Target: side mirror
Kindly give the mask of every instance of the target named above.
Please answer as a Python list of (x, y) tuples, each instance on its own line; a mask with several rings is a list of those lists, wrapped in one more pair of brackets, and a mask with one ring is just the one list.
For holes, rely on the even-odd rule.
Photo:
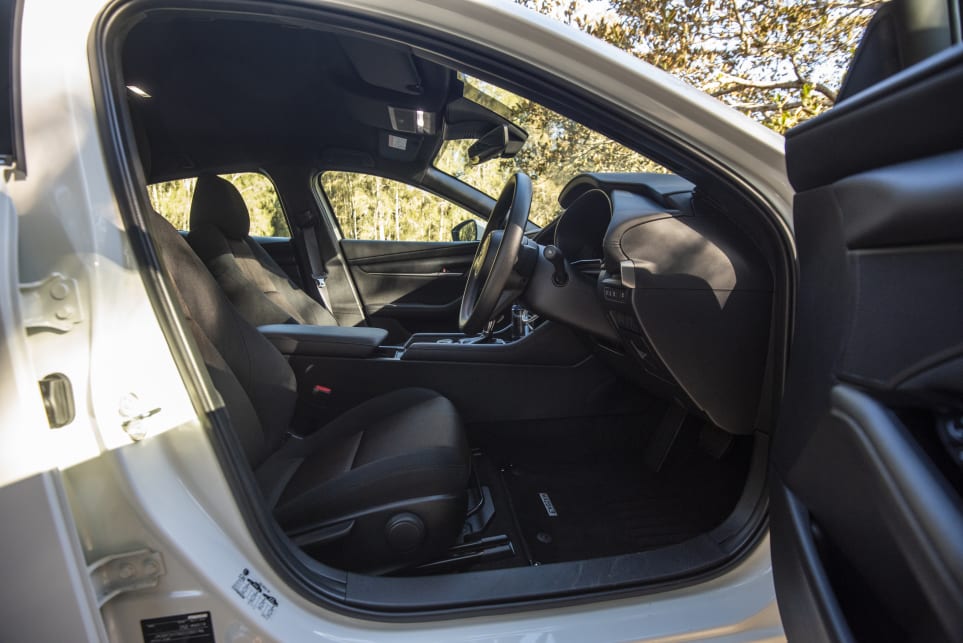
[(484, 225), (473, 219), (469, 219), (458, 224), (451, 229), (452, 240), (464, 242), (478, 241), (483, 236), (484, 230)]

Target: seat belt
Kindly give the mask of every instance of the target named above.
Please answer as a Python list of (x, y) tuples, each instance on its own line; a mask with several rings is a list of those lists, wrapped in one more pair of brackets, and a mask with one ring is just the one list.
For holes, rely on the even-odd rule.
[(301, 228), (311, 273), (311, 277), (315, 284), (323, 305), (334, 317), (334, 313), (326, 283), (328, 275), (322, 259), (317, 237), (317, 227), (316, 222), (309, 211), (305, 211), (297, 216), (297, 223)]

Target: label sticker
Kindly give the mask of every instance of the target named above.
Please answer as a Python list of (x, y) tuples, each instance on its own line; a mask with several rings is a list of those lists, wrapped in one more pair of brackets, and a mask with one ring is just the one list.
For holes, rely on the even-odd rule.
[(549, 517), (557, 517), (558, 514), (550, 497), (547, 493), (543, 492), (539, 492), (539, 496)]
[(398, 136), (389, 134), (387, 142), (389, 147), (403, 151), (406, 150), (407, 144), (407, 139), (403, 137)]
[(250, 572), (246, 567), (238, 576), (232, 587), (234, 591), (265, 619), (270, 619), (278, 606), (278, 602), (263, 582), (257, 580), (250, 576)]
[(142, 635), (145, 643), (214, 643), (214, 638), (210, 611), (141, 620)]

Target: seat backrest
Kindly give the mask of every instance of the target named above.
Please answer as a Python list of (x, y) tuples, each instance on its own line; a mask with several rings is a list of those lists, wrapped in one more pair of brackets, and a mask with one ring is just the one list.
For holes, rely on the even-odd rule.
[(246, 319), (255, 326), (270, 324), (291, 323), (318, 325), (337, 325), (337, 321), (329, 311), (295, 285), (271, 257), (249, 236), (250, 222), (249, 213), (241, 195), (231, 183), (215, 175), (204, 175), (198, 178), (192, 202), (188, 242), (207, 267), (228, 298)]
[[(194, 337), (213, 383), (223, 400), (233, 426), (250, 465), (255, 468), (279, 447), (289, 429), (297, 397), (294, 373), (282, 355), (235, 309), (203, 263), (173, 226), (156, 211), (148, 210), (147, 223), (149, 233)], [(138, 110), (131, 110), (132, 127), (136, 141), (136, 149), (145, 179), (151, 176), (151, 147)]]
[(215, 387), (220, 394), (251, 466), (256, 468), (271, 453), (279, 447), (290, 426), (297, 395), (295, 377), (286, 360), (231, 304), (208, 270), (173, 226), (155, 211), (148, 215), (149, 231), (178, 297)]

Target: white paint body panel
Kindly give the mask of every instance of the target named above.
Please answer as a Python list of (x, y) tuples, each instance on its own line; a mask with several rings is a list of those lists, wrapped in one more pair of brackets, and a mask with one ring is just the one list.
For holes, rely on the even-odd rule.
[[(158, 589), (127, 593), (107, 603), (102, 612), (106, 629), (88, 628), (85, 637), (95, 639), (105, 631), (113, 641), (140, 640), (140, 619), (187, 612), (211, 611), (218, 641), (518, 641), (769, 641), (783, 638), (775, 602), (767, 537), (737, 566), (714, 580), (659, 594), (556, 609), (443, 621), (389, 624), (344, 617), (300, 598), (271, 570), (249, 536), (199, 419), (194, 413), (141, 281), (108, 180), (97, 130), (88, 59), (88, 39), (104, 0), (26, 0), (22, 32), (22, 93), (28, 177), (10, 188), (21, 220), (21, 280), (39, 280), (56, 269), (78, 280), (85, 309), (82, 323), (66, 334), (42, 333), (29, 338), (30, 372), (19, 380), (34, 382), (38, 373), (64, 372), (72, 379), (77, 400), (77, 420), (56, 432), (40, 426), (24, 434), (25, 426), (44, 421), (35, 409), (18, 427), (0, 426), (0, 485), (48, 471), (64, 469), (64, 489), (78, 527), (76, 545), (88, 562), (138, 545), (161, 551), (167, 570)], [(788, 225), (792, 193), (786, 178), (781, 138), (711, 98), (609, 46), (503, 1), (429, 2), (418, 0), (334, 0), (312, 4), (358, 11), (396, 23), (414, 23), (479, 42), (571, 82), (645, 120), (674, 139), (708, 156), (759, 195)], [(118, 402), (129, 391), (163, 410), (150, 420), (148, 439), (134, 445), (121, 427)], [(231, 589), (243, 567), (268, 585), (280, 604), (269, 620), (262, 617)], [(34, 622), (9, 622), (4, 637), (25, 638)], [(56, 620), (59, 606), (51, 603), (47, 614)]]

